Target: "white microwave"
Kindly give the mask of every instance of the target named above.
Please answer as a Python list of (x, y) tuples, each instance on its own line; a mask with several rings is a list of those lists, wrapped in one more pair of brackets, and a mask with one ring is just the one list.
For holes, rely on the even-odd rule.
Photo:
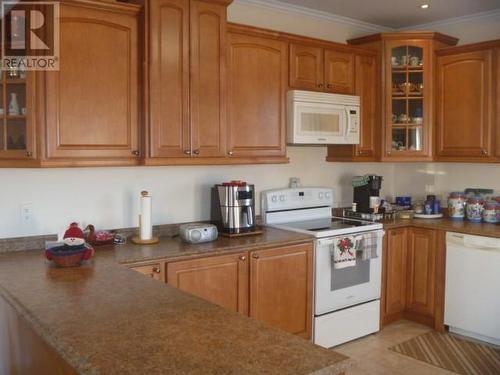
[(360, 97), (356, 96), (293, 90), (288, 92), (287, 104), (288, 104), (287, 122), (288, 126), (287, 139), (289, 144), (359, 144), (360, 140)]

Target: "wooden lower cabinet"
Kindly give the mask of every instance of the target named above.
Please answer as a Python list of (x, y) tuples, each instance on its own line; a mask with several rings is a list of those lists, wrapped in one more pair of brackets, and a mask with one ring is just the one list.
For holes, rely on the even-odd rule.
[(151, 278), (158, 281), (165, 281), (165, 275), (163, 270), (164, 266), (163, 268), (160, 264), (153, 264), (155, 265), (152, 265), (136, 266), (130, 268), (135, 271), (150, 277)]
[(382, 325), (387, 324), (402, 318), (413, 320), (433, 327), (437, 326), (435, 320), (437, 307), (439, 302), (436, 296), (438, 287), (437, 280), (443, 279), (437, 274), (445, 272), (436, 266), (438, 259), (438, 231), (433, 229), (417, 228), (410, 227), (388, 230), (384, 255), (384, 273), (382, 300)]
[(232, 311), (239, 312), (244, 314), (248, 314), (248, 268), (247, 253), (244, 252), (236, 254), (167, 263), (167, 283), (184, 291), (226, 308)]
[(307, 338), (311, 338), (312, 310), (312, 287), (313, 283), (312, 260), (312, 245), (305, 244), (274, 249), (251, 251), (250, 264), (250, 316), (291, 333)]
[(401, 228), (388, 231), (386, 235), (386, 248), (383, 256), (384, 260), (384, 269), (383, 273), (384, 277), (383, 283), (384, 295), (384, 300), (382, 306), (382, 310), (383, 323), (389, 323), (402, 317), (402, 314), (406, 307), (406, 280), (407, 258), (407, 228)]
[(413, 313), (425, 316), (432, 319), (434, 315), (436, 255), (436, 231), (431, 229), (412, 228), (408, 231), (407, 268), (407, 290), (406, 307), (407, 311)]
[(233, 311), (241, 313), (293, 334), (306, 338), (311, 338), (312, 328), (313, 243), (301, 244), (234, 254), (167, 263), (167, 283), (182, 290)]

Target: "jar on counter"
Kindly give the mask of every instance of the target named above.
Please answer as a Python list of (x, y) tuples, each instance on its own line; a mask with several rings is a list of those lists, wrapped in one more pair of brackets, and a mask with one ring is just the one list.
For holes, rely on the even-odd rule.
[(448, 216), (452, 219), (463, 220), (465, 215), (465, 207), (466, 201), (464, 192), (451, 192), (448, 198)]
[(477, 196), (473, 197), (470, 197), (467, 201), (466, 211), (467, 215), (467, 219), (473, 222), (481, 222), (482, 218), (482, 214), (484, 209), (484, 203), (481, 197)]
[(488, 202), (484, 205), (483, 218), (484, 222), (491, 223), (497, 223), (498, 219), (497, 215), (499, 211), (499, 207), (497, 203), (495, 202)]

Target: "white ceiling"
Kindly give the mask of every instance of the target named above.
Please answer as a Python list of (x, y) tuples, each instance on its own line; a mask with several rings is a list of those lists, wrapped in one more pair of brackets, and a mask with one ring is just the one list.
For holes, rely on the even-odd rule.
[[(443, 20), (453, 18), (500, 9), (500, 0), (279, 0), (278, 3), (284, 3), (351, 18), (373, 24), (396, 29), (409, 27)], [(425, 10), (418, 8), (422, 4), (430, 4), (429, 8)]]

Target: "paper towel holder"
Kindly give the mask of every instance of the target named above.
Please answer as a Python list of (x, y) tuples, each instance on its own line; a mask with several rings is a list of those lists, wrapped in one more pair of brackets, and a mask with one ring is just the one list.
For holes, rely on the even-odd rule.
[[(155, 244), (159, 243), (159, 237), (152, 235), (151, 214), (151, 197), (148, 191), (141, 191), (141, 215), (139, 215), (139, 230), (140, 234), (131, 238), (131, 242), (137, 245), (146, 245)], [(144, 213), (142, 204), (143, 200), (149, 200), (149, 208), (147, 212), (150, 220), (146, 220), (149, 226), (148, 230), (151, 234), (151, 238), (141, 238), (143, 222), (142, 217)]]

